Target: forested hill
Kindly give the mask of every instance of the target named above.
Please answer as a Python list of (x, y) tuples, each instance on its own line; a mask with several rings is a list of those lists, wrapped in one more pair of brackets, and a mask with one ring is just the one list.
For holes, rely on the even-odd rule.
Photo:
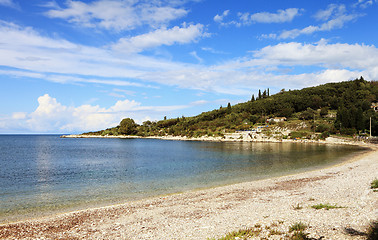
[[(164, 136), (166, 135), (196, 137), (205, 135), (212, 136), (222, 136), (224, 133), (250, 129), (257, 125), (265, 124), (269, 121), (270, 125), (278, 124), (283, 128), (297, 128), (304, 125), (303, 130), (321, 133), (325, 136), (338, 133), (348, 135), (368, 133), (370, 128), (370, 118), (372, 125), (372, 135), (378, 136), (378, 114), (372, 106), (378, 102), (378, 81), (365, 81), (362, 77), (353, 81), (326, 84), (299, 90), (284, 90), (271, 96), (268, 89), (258, 93), (256, 97), (252, 95), (250, 101), (232, 106), (229, 104), (225, 107), (200, 114), (193, 117), (180, 117), (151, 122), (147, 121), (140, 125), (136, 124), (133, 119), (127, 118), (123, 119), (119, 126), (96, 132), (90, 132), (85, 134), (108, 135)], [(280, 116), (281, 120), (286, 118), (285, 122), (274, 123), (278, 121)]]

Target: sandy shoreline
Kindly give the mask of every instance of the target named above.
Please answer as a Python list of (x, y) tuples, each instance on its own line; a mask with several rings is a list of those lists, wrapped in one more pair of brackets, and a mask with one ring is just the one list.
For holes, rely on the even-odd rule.
[[(254, 226), (261, 226), (262, 231), (257, 239), (263, 236), (268, 236), (270, 228), (287, 232), (288, 227), (295, 223), (301, 222), (310, 226), (307, 230), (311, 237), (327, 239), (364, 239), (363, 234), (371, 221), (378, 219), (378, 193), (370, 189), (370, 182), (378, 177), (378, 149), (373, 146), (373, 150), (343, 164), (325, 169), (281, 177), (177, 194), (162, 197), (158, 197), (106, 207), (89, 209), (42, 218), (0, 225), (0, 239), (54, 239), (58, 238), (73, 239), (204, 239), (223, 236), (228, 232)], [(335, 205), (343, 207), (329, 210), (319, 210), (309, 207), (320, 203)], [(272, 235), (268, 239), (279, 239), (284, 236)]]

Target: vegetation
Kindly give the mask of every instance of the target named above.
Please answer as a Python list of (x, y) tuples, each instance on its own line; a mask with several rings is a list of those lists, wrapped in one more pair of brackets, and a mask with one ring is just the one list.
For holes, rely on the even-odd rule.
[(327, 210), (331, 209), (340, 208), (345, 208), (340, 206), (335, 205), (325, 204), (318, 204), (316, 205), (311, 206), (312, 208), (317, 209), (323, 209), (323, 208)]
[(367, 233), (367, 239), (370, 240), (374, 240), (378, 239), (378, 221), (373, 221), (370, 226)]
[(307, 225), (301, 222), (297, 223), (296, 223), (289, 227), (289, 232), (298, 231), (304, 231), (307, 227)]
[(123, 119), (119, 126), (96, 132), (90, 132), (85, 134), (104, 135), (115, 135), (164, 136), (168, 135), (179, 136), (198, 137), (206, 135), (222, 137), (225, 133), (234, 132), (238, 130), (248, 130), (256, 126), (266, 124), (268, 119), (278, 117), (284, 117), (289, 121), (283, 122), (269, 121), (269, 125), (283, 128), (294, 129), (289, 136), (280, 136), (284, 138), (313, 138), (315, 134), (317, 138), (325, 138), (331, 134), (353, 135), (359, 133), (368, 133), (370, 126), (370, 118), (372, 125), (372, 135), (378, 135), (378, 114), (371, 108), (372, 104), (378, 101), (378, 81), (365, 81), (362, 77), (353, 81), (326, 84), (315, 87), (305, 88), (301, 90), (284, 90), (274, 95), (270, 95), (269, 90), (259, 91), (257, 98), (253, 94), (250, 101), (232, 106), (229, 102), (225, 107), (202, 113), (193, 117), (180, 117), (155, 121), (146, 121), (141, 125), (136, 124), (133, 119), (127, 118)]
[(372, 181), (371, 184), (371, 189), (375, 189), (378, 188), (378, 179), (376, 179)]
[(308, 237), (309, 234), (302, 231), (295, 231), (291, 237), (288, 239), (293, 240), (309, 240), (312, 239)]
[(242, 229), (238, 231), (234, 231), (227, 234), (223, 237), (222, 237), (217, 240), (222, 240), (251, 239), (255, 239), (256, 237), (260, 237), (260, 239), (269, 239), (273, 236), (276, 236), (275, 239), (278, 237), (281, 239), (294, 240), (307, 240), (314, 239), (308, 237), (309, 233), (303, 232), (307, 229), (307, 225), (301, 222), (293, 224), (289, 227), (288, 231), (284, 231), (277, 229), (284, 222), (280, 221), (277, 223), (273, 223), (270, 225), (268, 225), (263, 228), (260, 224), (256, 224), (254, 227), (250, 228)]
[(294, 211), (295, 210), (300, 210), (304, 208), (298, 203), (298, 204), (293, 206)]
[(246, 228), (248, 229), (243, 229), (238, 231), (234, 231), (221, 238), (217, 239), (220, 240), (226, 240), (243, 239), (247, 239), (254, 236), (258, 236), (260, 234), (261, 230), (262, 229), (250, 228)]

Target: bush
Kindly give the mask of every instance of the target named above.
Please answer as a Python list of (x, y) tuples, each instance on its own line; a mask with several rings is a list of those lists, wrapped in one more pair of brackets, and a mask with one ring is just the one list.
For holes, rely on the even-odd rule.
[(352, 128), (341, 128), (340, 133), (344, 135), (352, 135), (356, 133), (356, 130)]
[(344, 208), (339, 206), (327, 204), (318, 204), (316, 205), (311, 206), (312, 208), (317, 209), (327, 209), (325, 210), (340, 208)]
[(328, 132), (330, 129), (331, 128), (327, 125), (325, 124), (319, 124), (316, 128), (316, 132), (322, 132), (320, 133), (324, 132)]
[(300, 115), (300, 119), (306, 120), (310, 120), (314, 118), (315, 112), (313, 109), (309, 108), (307, 108), (307, 110), (302, 112)]
[(374, 189), (378, 188), (378, 179), (376, 179), (372, 181), (371, 184), (371, 188)]
[(323, 140), (330, 136), (330, 133), (328, 132), (324, 132), (320, 134), (319, 139), (322, 139)]
[(298, 231), (304, 231), (307, 227), (307, 225), (301, 222), (297, 223), (296, 223), (289, 227), (289, 232)]
[(378, 239), (378, 221), (374, 221), (370, 226), (370, 227), (367, 234), (367, 240), (374, 240)]
[(291, 139), (298, 138), (300, 138), (307, 137), (308, 133), (306, 132), (300, 132), (294, 131), (289, 134)]
[(298, 231), (294, 233), (290, 238), (290, 240), (310, 240), (310, 238), (308, 236), (309, 234), (302, 231)]
[(322, 107), (324, 108), (321, 108), (320, 112), (320, 116), (323, 117), (327, 115), (328, 115), (328, 108), (326, 107)]

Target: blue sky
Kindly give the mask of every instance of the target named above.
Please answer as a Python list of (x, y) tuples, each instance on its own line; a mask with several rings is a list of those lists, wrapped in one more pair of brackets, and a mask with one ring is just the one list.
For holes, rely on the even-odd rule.
[(43, 1), (35, 0), (0, 0), (0, 133), (78, 133), (116, 126), (122, 118), (131, 117), (139, 123), (148, 120), (158, 120), (167, 117), (191, 116), (226, 105), (247, 101), (261, 89), (269, 88), (272, 94), (284, 89), (297, 89), (332, 82), (346, 81), (362, 76), (368, 80), (378, 80), (378, 50), (376, 46), (378, 37), (378, 0), (329, 1), (309, 0), (304, 1), (250, 0), (221, 1), (217, 0), (84, 0)]

